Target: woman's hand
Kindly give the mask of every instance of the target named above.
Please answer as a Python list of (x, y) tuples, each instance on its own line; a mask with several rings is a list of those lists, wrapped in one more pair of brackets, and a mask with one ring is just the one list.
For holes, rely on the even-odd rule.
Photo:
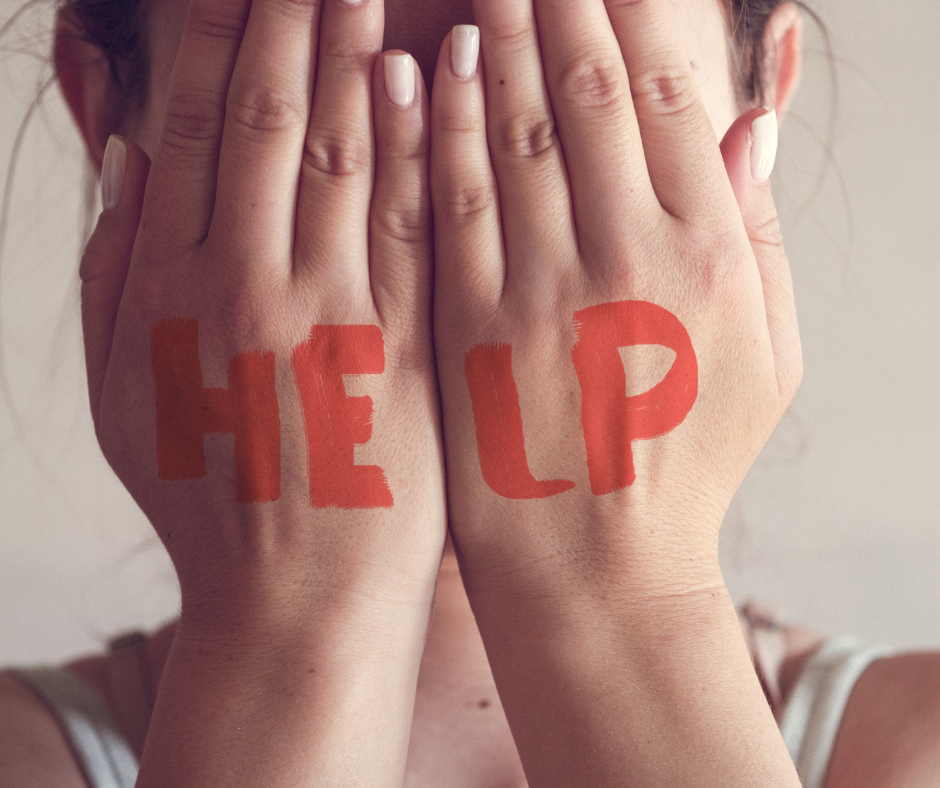
[[(433, 90), (431, 178), (436, 238), (435, 338), (444, 410), (450, 526), (466, 584), (531, 785), (796, 785), (796, 778), (747, 658), (717, 562), (717, 533), (731, 497), (794, 394), (801, 376), (800, 350), (788, 265), (779, 239), (765, 161), (769, 120), (760, 109), (741, 118), (729, 132), (722, 159), (667, 0), (491, 0), (476, 0), (474, 7), (482, 38), (482, 65), (472, 77), (465, 55), (473, 30), (459, 28), (443, 47)], [(754, 122), (753, 170), (748, 134)]]
[(404, 766), (417, 668), (445, 532), (438, 402), (430, 327), (431, 239), (427, 94), (411, 58), (401, 53), (381, 57), (383, 1), (192, 0), (166, 101), (166, 123), (147, 178), (147, 157), (132, 143), (113, 142), (104, 173), (106, 208), (82, 263), (83, 306), (91, 404), (101, 448), (121, 479), (147, 514), (175, 564), (182, 589), (182, 617), (144, 756), (140, 785), (397, 784)]

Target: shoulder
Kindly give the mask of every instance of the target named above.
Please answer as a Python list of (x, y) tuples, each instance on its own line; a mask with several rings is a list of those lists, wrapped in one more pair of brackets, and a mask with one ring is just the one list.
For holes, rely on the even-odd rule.
[(41, 700), (21, 682), (0, 670), (0, 784), (6, 788), (89, 788), (57, 721)]
[(852, 692), (841, 723), (832, 756), (825, 788), (926, 788), (940, 785), (940, 651), (897, 655), (877, 660), (861, 675)]
[[(903, 653), (876, 660), (863, 672), (852, 689), (835, 741), (824, 788), (935, 788), (940, 785), (940, 651), (915, 653)], [(825, 640), (821, 633), (802, 627), (784, 626), (786, 655), (780, 667), (779, 683), (784, 702), (788, 699), (803, 669)]]

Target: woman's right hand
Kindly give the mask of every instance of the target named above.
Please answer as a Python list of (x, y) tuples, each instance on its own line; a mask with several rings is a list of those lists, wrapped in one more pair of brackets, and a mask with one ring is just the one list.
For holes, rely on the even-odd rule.
[(268, 786), (311, 778), (323, 785), (352, 768), (336, 737), (355, 730), (359, 769), (353, 782), (383, 784), (403, 768), (418, 661), (446, 529), (436, 381), (430, 332), (431, 230), (428, 175), (427, 91), (409, 56), (382, 56), (383, 0), (236, 0), (192, 0), (167, 97), (165, 126), (151, 166), (134, 143), (113, 141), (104, 174), (106, 206), (82, 262), (82, 304), (91, 405), (100, 444), (110, 464), (148, 516), (175, 564), (182, 591), (181, 623), (155, 713), (139, 784), (253, 784), (252, 773)]

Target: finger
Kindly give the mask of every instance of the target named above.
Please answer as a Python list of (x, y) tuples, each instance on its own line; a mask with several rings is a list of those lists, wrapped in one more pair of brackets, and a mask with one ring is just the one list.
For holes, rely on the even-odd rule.
[(382, 0), (361, 0), (357, 6), (340, 0), (325, 0), (320, 37), (319, 58), (312, 112), (307, 133), (298, 200), (295, 268), (299, 274), (305, 269), (318, 276), (339, 276), (351, 287), (355, 281), (363, 294), (368, 293), (368, 219), (373, 177), (374, 143), (372, 100), (373, 65), (382, 47), (384, 20)]
[(625, 233), (637, 230), (637, 224), (659, 212), (650, 184), (631, 98), (626, 67), (602, 0), (536, 0), (535, 7), (544, 68), (570, 180), (579, 241), (582, 249), (596, 247), (606, 258)]
[(191, 0), (178, 53), (171, 76), (166, 99), (164, 123), (155, 153), (146, 201), (148, 206), (148, 224), (157, 239), (170, 239), (182, 249), (198, 244), (206, 237), (211, 219), (216, 190), (219, 152), (225, 116), (226, 96), (248, 14), (250, 0)]
[(431, 112), (431, 190), (435, 229), (435, 281), (438, 292), (463, 294), (486, 303), (497, 303), (503, 290), (505, 267), (497, 187), (488, 149), (483, 87), (482, 66), (470, 79), (458, 79), (452, 68), (452, 34), (448, 34), (441, 49), (435, 74)]
[(142, 211), (144, 194), (150, 163), (145, 153), (131, 141), (112, 135), (106, 149), (102, 171), (103, 211), (85, 249), (80, 266), (82, 320), (90, 403), (96, 431), (102, 390), (110, 356), (112, 340)]
[(373, 75), (373, 99), (376, 133), (375, 183), (372, 196), (370, 224), (370, 281), (374, 300), (381, 318), (394, 312), (426, 325), (430, 315), (432, 246), (432, 225), (429, 184), (430, 142), (427, 92), (414, 59), (398, 50), (376, 59)]
[(777, 214), (769, 180), (777, 149), (777, 119), (775, 111), (759, 108), (743, 114), (729, 129), (721, 144), (721, 153), (756, 258), (761, 280), (769, 332), (774, 354), (776, 374), (782, 404), (788, 404), (797, 391), (802, 375), (802, 359), (791, 272), (782, 242)]
[(624, 56), (648, 170), (653, 188), (663, 208), (675, 217), (686, 220), (703, 215), (714, 215), (715, 206), (729, 203), (711, 123), (700, 97), (690, 61), (681, 37), (670, 0), (606, 0), (609, 17)]
[(505, 0), (499, 3), (475, 2), (474, 15), (479, 27), (463, 26), (455, 31), (452, 45), (456, 56), (452, 66), (456, 76), (467, 78), (469, 73), (461, 71), (473, 46), (482, 37), (484, 44), (486, 107), (489, 146), (499, 190), (502, 223), (508, 261), (529, 270), (543, 270), (545, 259), (573, 259), (571, 254), (545, 254), (551, 251), (570, 251), (575, 237), (567, 174), (542, 68), (532, 0)]
[(229, 89), (218, 176), (218, 196), (208, 239), (223, 249), (238, 249), (238, 258), (226, 253), (225, 257), (236, 264), (265, 265), (278, 272), (290, 272), (298, 173), (303, 152), (303, 143), (309, 117), (315, 55), (321, 0), (254, 0)]

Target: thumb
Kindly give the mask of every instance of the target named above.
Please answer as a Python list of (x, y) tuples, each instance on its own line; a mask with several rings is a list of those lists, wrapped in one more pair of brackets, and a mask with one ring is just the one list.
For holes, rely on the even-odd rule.
[(111, 351), (112, 339), (142, 210), (144, 192), (150, 165), (149, 159), (140, 147), (124, 138), (112, 134), (108, 142), (103, 160), (101, 180), (103, 210), (83, 254), (80, 268), (82, 321), (91, 410), (97, 433), (102, 389)]
[(778, 141), (776, 112), (772, 109), (756, 108), (741, 115), (730, 127), (720, 145), (727, 173), (737, 200), (747, 234), (754, 252), (762, 283), (768, 327), (773, 348), (781, 405), (787, 405), (795, 394), (802, 377), (802, 358), (790, 268), (783, 245), (778, 218), (769, 179), (775, 161)]

